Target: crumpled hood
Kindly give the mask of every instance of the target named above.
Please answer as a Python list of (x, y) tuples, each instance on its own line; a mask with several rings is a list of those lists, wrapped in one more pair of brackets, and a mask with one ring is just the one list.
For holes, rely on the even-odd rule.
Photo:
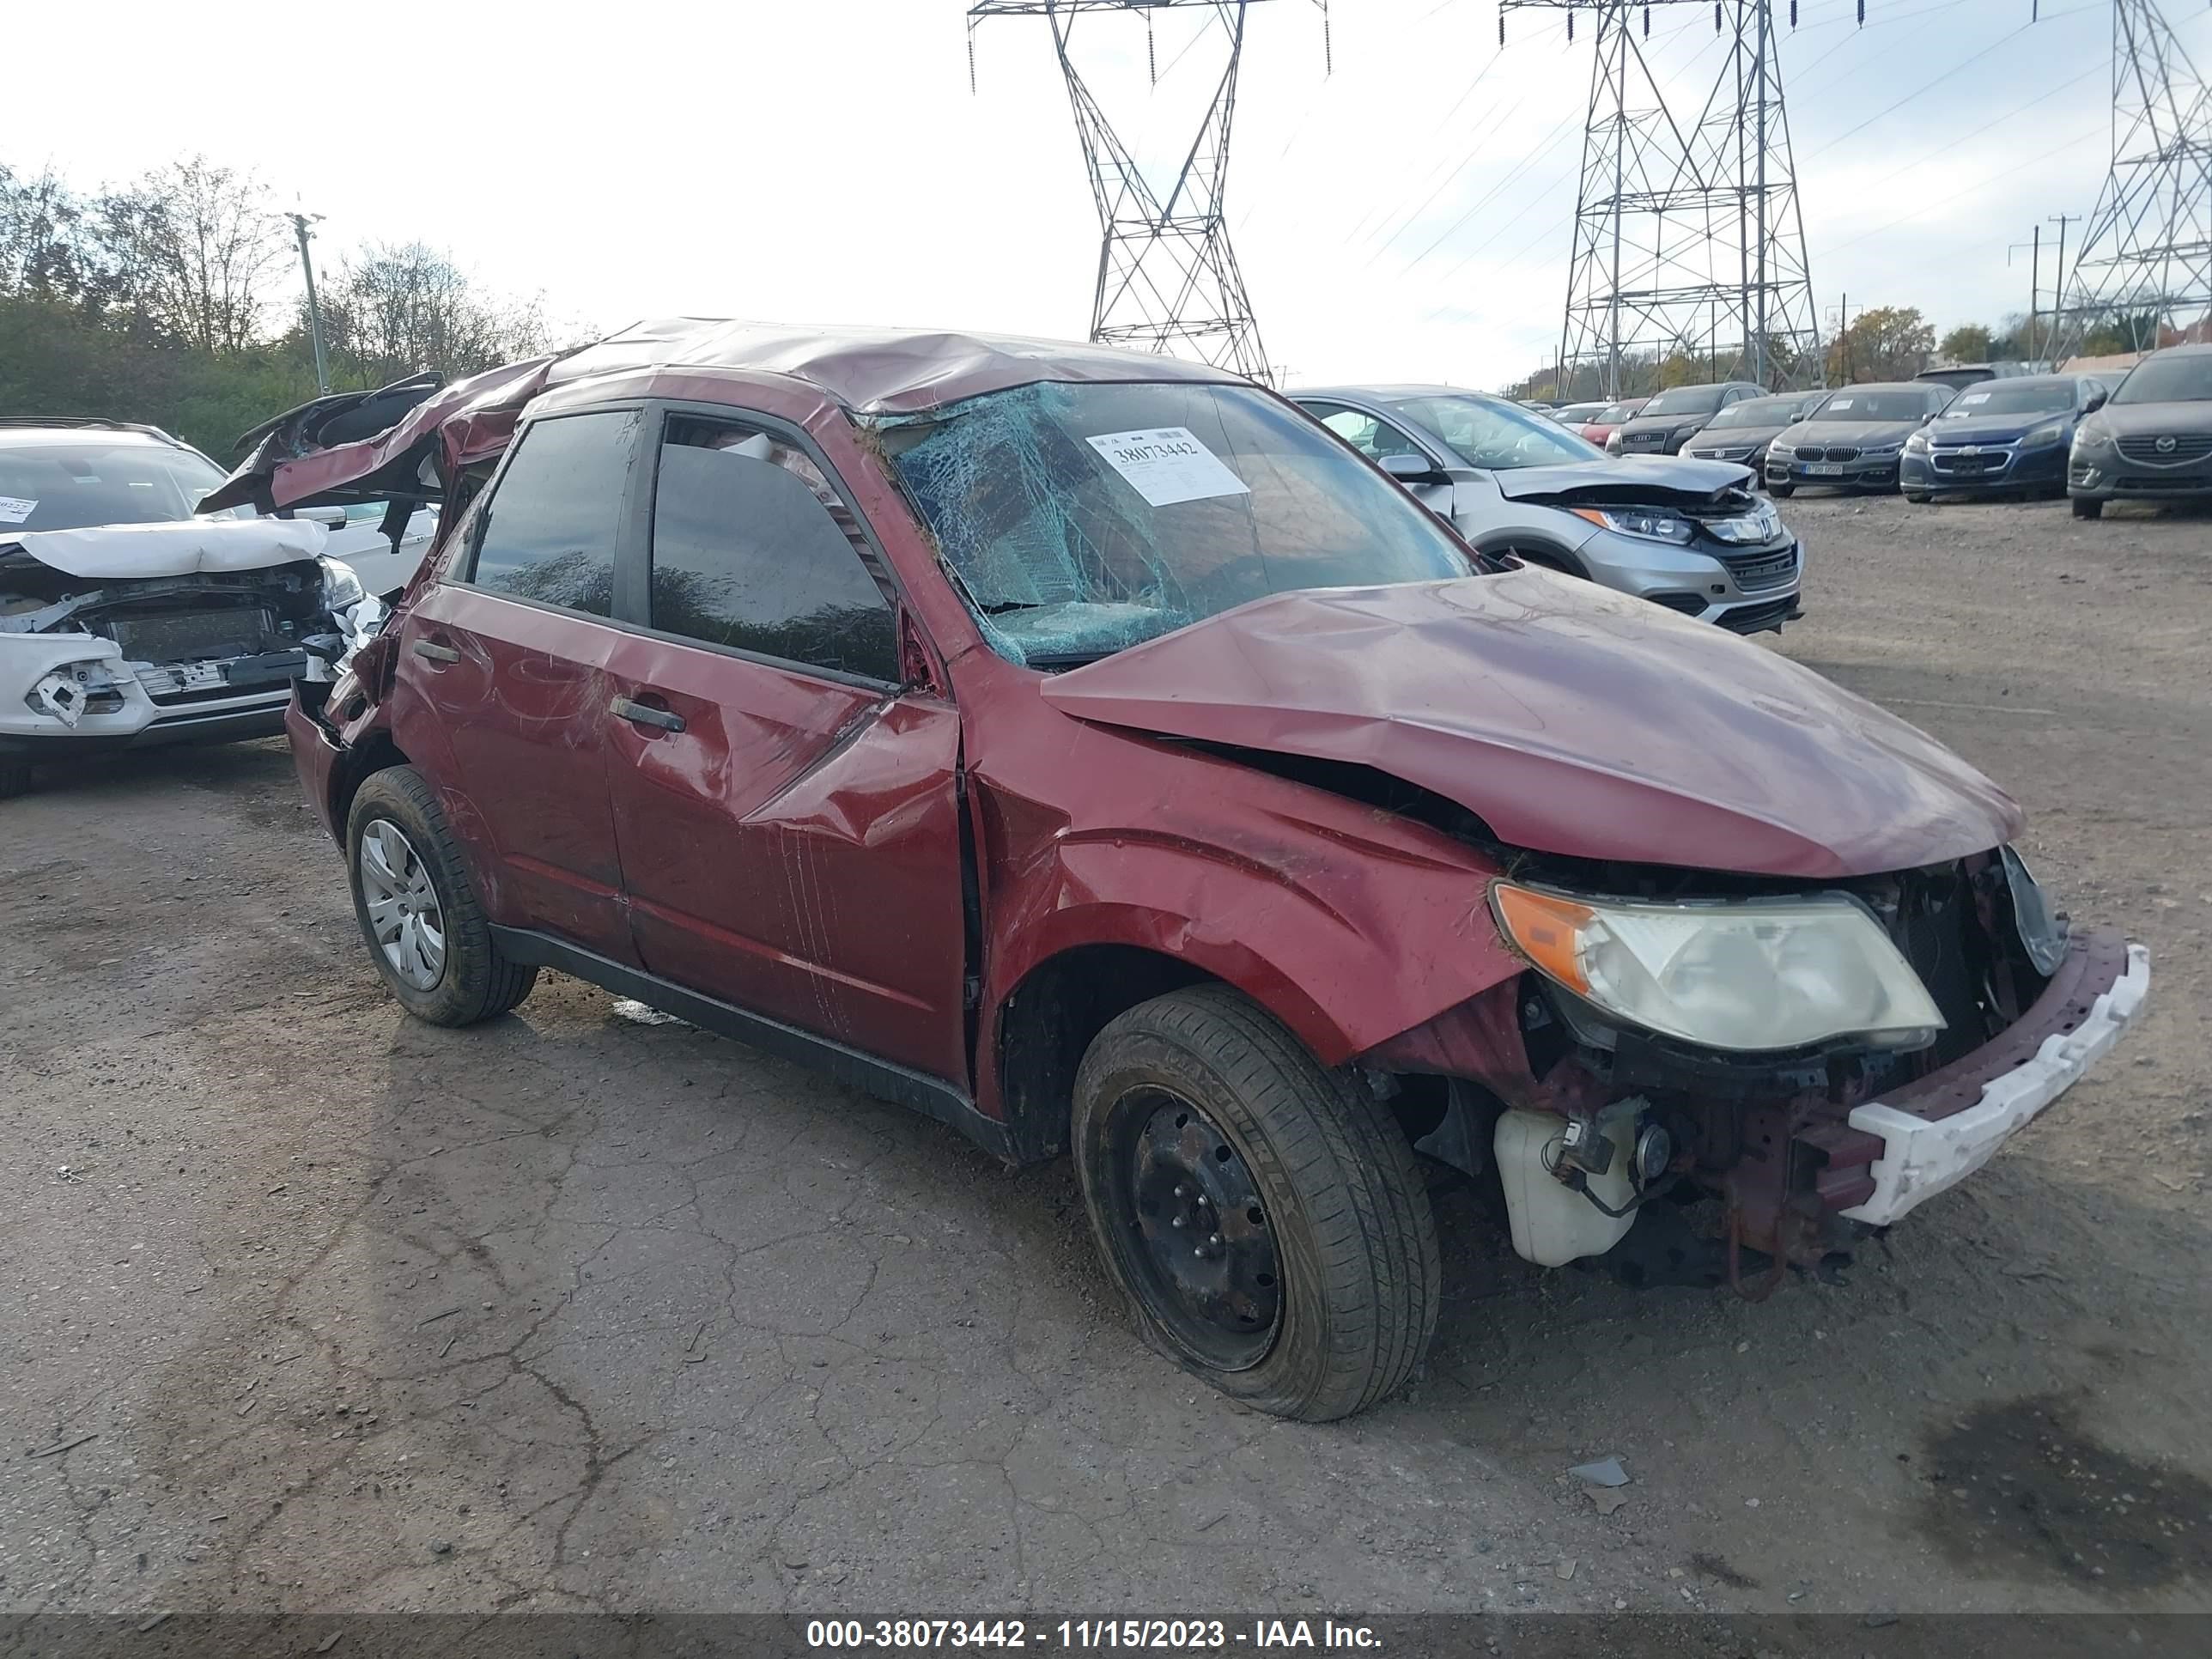
[(1918, 420), (1891, 422), (1814, 422), (1802, 423), (1787, 429), (1776, 442), (1784, 447), (1806, 446), (1875, 447), (1900, 443), (1927, 422)]
[(310, 520), (209, 519), (37, 532), (0, 537), (0, 546), (15, 545), (40, 562), (69, 575), (88, 580), (132, 580), (265, 568), (316, 557), (323, 551), (327, 532), (323, 525)]
[(1723, 630), (1550, 572), (1528, 570), (1431, 583), (1293, 592), (1260, 599), (1048, 680), (1042, 696), (1068, 715), (1168, 736), (1364, 765), (1436, 793), (1475, 812), (1505, 844), (1565, 856), (1825, 879), (1915, 867), (1985, 850), (2015, 837), (2023, 818), (2013, 799), (1917, 729), (1784, 657)]
[(1494, 471), (1492, 477), (1502, 495), (1516, 500), (1540, 498), (1587, 490), (1602, 491), (1615, 499), (1705, 499), (1732, 488), (1750, 489), (1753, 480), (1748, 467), (1735, 463), (1657, 456), (1626, 456), (1615, 459)]

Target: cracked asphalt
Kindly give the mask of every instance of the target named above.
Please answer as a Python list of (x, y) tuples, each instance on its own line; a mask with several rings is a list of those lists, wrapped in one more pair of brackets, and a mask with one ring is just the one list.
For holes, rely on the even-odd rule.
[[(639, 1023), (592, 987), (551, 977), (509, 1018), (465, 1033), (411, 1024), (379, 991), (353, 928), (337, 857), (311, 823), (278, 743), (126, 758), (58, 775), (0, 816), (0, 1612), (498, 1609), (963, 1613), (1509, 1609), (2202, 1610), (2212, 1606), (2206, 1094), (2212, 867), (2212, 526), (2125, 517), (2080, 526), (2052, 506), (1943, 507), (1801, 498), (1785, 509), (1812, 545), (1808, 617), (1779, 647), (1903, 712), (1984, 767), (2030, 808), (2029, 854), (2081, 916), (2118, 921), (2154, 950), (2154, 1011), (2114, 1058), (1982, 1176), (1863, 1250), (1843, 1285), (1798, 1282), (1764, 1305), (1527, 1268), (1470, 1192), (1444, 1194), (1446, 1311), (1429, 1364), (1400, 1398), (1336, 1426), (1286, 1425), (1215, 1397), (1142, 1348), (1093, 1257), (1066, 1164), (1011, 1176), (941, 1127), (682, 1024)], [(1564, 1471), (1611, 1453), (1632, 1478), (1607, 1514)]]

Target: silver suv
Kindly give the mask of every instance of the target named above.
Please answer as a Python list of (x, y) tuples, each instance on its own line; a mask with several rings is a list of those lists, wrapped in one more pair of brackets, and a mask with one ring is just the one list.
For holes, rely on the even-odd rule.
[(1301, 389), (1292, 399), (1392, 474), (1481, 552), (1512, 554), (1744, 634), (1776, 630), (1799, 616), (1803, 550), (1744, 465), (1666, 457), (1613, 457), (1556, 422), (1505, 400), (1456, 388), (1413, 385)]

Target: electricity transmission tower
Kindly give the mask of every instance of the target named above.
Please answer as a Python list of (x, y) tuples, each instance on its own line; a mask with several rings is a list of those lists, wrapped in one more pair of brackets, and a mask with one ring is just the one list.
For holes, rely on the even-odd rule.
[[(1231, 137), (1249, 5), (1263, 0), (978, 0), (968, 11), (972, 92), (975, 26), (988, 16), (1042, 15), (1048, 19), (1076, 120), (1102, 233), (1090, 338), (1165, 353), (1179, 348), (1212, 364), (1266, 382), (1271, 378), (1245, 284), (1229, 239), (1224, 205)], [(1142, 13), (1152, 81), (1159, 75), (1152, 36), (1154, 14), (1169, 10), (1210, 12), (1220, 33), (1205, 32), (1221, 69), (1194, 137), (1163, 192), (1148, 179), (1079, 70), (1071, 45), (1079, 16), (1093, 12)], [(1328, 47), (1328, 0), (1313, 0), (1323, 14), (1324, 50)]]
[(1562, 398), (1578, 370), (1607, 396), (1619, 396), (1624, 357), (1683, 354), (1705, 374), (1789, 387), (1816, 382), (1821, 373), (1819, 331), (1794, 174), (1771, 0), (1722, 0), (1713, 7), (1717, 30), (1731, 37), (1728, 53), (1695, 118), (1680, 118), (1661, 90), (1646, 55), (1651, 12), (1690, 0), (1500, 0), (1501, 44), (1506, 12), (1538, 8), (1566, 12), (1571, 39), (1577, 13), (1595, 21), (1595, 47), (1559, 360)]
[(2063, 292), (2049, 355), (2062, 361), (2100, 320), (2116, 322), (2133, 349), (2154, 348), (2161, 325), (2193, 323), (2212, 312), (2212, 97), (2153, 0), (2113, 0), (2112, 164), (2070, 274), (2060, 273)]

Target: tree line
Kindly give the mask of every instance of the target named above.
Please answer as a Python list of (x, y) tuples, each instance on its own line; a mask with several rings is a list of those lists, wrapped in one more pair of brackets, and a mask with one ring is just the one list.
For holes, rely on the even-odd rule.
[[(32, 175), (0, 162), (0, 415), (81, 416), (154, 422), (222, 459), (240, 432), (316, 394), (313, 358), (295, 230), (264, 181), (197, 155), (166, 164), (127, 184), (82, 191), (49, 169)], [(455, 376), (549, 349), (550, 332), (540, 296), (516, 297), (486, 291), (443, 251), (416, 242), (361, 245), (319, 270), (317, 285), (331, 389), (371, 389), (426, 368)]]

